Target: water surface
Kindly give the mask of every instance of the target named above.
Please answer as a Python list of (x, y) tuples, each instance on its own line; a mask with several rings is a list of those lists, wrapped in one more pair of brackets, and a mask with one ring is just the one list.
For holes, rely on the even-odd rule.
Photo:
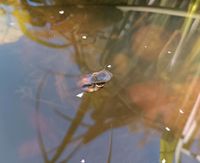
[[(0, 145), (0, 161), (6, 163), (65, 163), (105, 163), (173, 163), (194, 163), (198, 162), (200, 153), (199, 134), (199, 105), (200, 99), (199, 88), (199, 35), (199, 2), (177, 1), (170, 2), (162, 1), (114, 1), (97, 2), (83, 1), (65, 2), (56, 0), (36, 1), (32, 0), (10, 1), (0, 2), (0, 72), (1, 76), (0, 85)], [(103, 70), (108, 69), (113, 75), (111, 80), (102, 88), (90, 93), (83, 91), (78, 84), (82, 76)]]

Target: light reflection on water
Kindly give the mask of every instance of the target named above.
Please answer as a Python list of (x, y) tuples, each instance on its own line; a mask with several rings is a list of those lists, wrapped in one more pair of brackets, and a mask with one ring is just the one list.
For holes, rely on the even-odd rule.
[[(185, 161), (188, 154), (191, 163), (200, 152), (199, 139), (199, 64), (198, 60), (199, 48), (199, 42), (198, 19), (149, 13), (144, 11), (140, 12), (124, 12), (113, 6), (77, 6), (55, 5), (60, 3), (56, 0), (54, 6), (49, 6), (44, 3), (31, 3), (8, 1), (7, 5), (2, 3), (0, 7), (2, 11), (0, 17), (1, 24), (0, 31), (0, 53), (1, 91), (0, 95), (1, 111), (1, 127), (2, 134), (0, 138), (2, 155), (0, 158), (5, 162), (73, 162), (138, 162), (172, 162)], [(91, 93), (83, 92), (77, 84), (82, 75), (102, 70), (107, 67), (114, 77), (101, 89)], [(183, 11), (187, 10), (192, 14), (196, 13), (194, 6), (200, 7), (196, 2), (188, 9), (188, 3), (173, 2), (175, 6)]]

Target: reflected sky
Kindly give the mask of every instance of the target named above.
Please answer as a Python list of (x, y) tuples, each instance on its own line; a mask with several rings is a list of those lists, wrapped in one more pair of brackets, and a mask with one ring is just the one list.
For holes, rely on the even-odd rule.
[[(180, 161), (190, 163), (197, 162), (200, 150), (199, 141), (199, 104), (200, 100), (199, 91), (199, 21), (198, 16), (199, 2), (190, 3), (177, 1), (172, 3), (152, 1), (132, 1), (142, 11), (136, 11), (131, 7), (129, 12), (109, 1), (100, 6), (84, 5), (85, 1), (78, 5), (67, 5), (60, 1), (23, 1), (10, 1), (0, 3), (0, 72), (1, 76), (0, 81), (0, 131), (0, 160), (6, 163), (15, 162), (23, 163), (27, 162), (34, 163), (58, 163), (91, 162), (104, 163), (115, 162), (156, 163), (165, 161), (171, 163)], [(90, 74), (102, 71), (109, 70), (113, 76), (102, 88), (92, 92), (83, 91), (79, 83)], [(187, 18), (182, 16), (188, 12), (192, 16)], [(124, 1), (118, 1), (118, 5), (128, 4)], [(177, 11), (172, 13), (171, 8)], [(165, 16), (164, 12), (169, 12)]]

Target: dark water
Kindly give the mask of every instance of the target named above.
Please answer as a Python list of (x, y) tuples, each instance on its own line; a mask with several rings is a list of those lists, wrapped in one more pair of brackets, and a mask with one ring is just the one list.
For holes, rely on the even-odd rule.
[[(22, 1), (9, 0), (0, 2), (0, 129), (0, 162), (8, 163), (108, 163), (196, 163), (200, 158), (200, 151), (199, 108), (200, 98), (199, 94), (200, 72), (199, 60), (200, 50), (199, 19), (199, 1), (128, 1), (80, 1), (36, 0)], [(108, 69), (113, 75), (111, 80), (105, 83), (104, 87), (94, 92), (84, 92), (78, 84), (84, 75), (103, 70)]]

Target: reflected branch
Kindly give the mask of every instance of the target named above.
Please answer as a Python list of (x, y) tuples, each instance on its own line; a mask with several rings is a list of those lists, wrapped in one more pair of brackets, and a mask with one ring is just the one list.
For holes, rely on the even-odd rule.
[[(67, 109), (65, 107), (59, 106), (59, 105), (47, 100), (41, 99), (36, 100), (38, 99), (34, 100), (37, 101), (41, 103), (41, 102), (48, 105), (52, 107), (53, 111), (57, 114), (62, 118), (68, 121), (72, 121), (74, 119), (68, 115), (65, 114), (60, 111), (59, 112), (58, 106), (60, 108)], [(79, 124), (82, 126), (85, 127), (90, 127), (91, 125), (92, 124), (88, 124), (83, 122)]]
[(59, 162), (62, 163), (68, 163), (68, 162), (74, 155), (81, 147), (83, 145), (82, 142), (79, 142), (79, 143), (74, 149), (68, 156), (67, 158)]
[(113, 138), (113, 128), (111, 127), (110, 141), (109, 146), (109, 152), (108, 156), (107, 163), (111, 163), (112, 154), (112, 150)]
[[(73, 121), (74, 118), (72, 118), (69, 116), (65, 114), (64, 114), (58, 110), (54, 110), (57, 115), (58, 115), (65, 120), (69, 121)], [(80, 125), (84, 127), (91, 127), (91, 124), (86, 124), (88, 123), (81, 122)]]
[[(84, 134), (80, 134), (82, 135), (79, 135), (71, 139), (70, 143), (74, 143), (81, 140), (84, 136)], [(47, 153), (50, 153), (56, 151), (56, 149), (59, 147), (55, 147), (53, 148), (48, 150)]]
[(40, 99), (43, 88), (44, 85), (48, 76), (48, 73), (46, 73), (42, 78), (39, 84), (38, 88), (36, 92), (36, 100), (37, 98), (36, 102), (35, 107), (36, 105), (36, 116), (37, 114), (36, 119), (37, 119), (36, 121), (37, 133), (39, 144), (43, 158), (45, 163), (49, 163), (48, 157), (45, 147), (42, 137), (42, 135), (40, 127), (40, 117), (39, 112), (40, 104), (39, 99)]
[(68, 47), (72, 45), (71, 43), (67, 44), (59, 45), (54, 44), (56, 43), (51, 43), (40, 39), (35, 36), (28, 31), (25, 25), (20, 19), (21, 18), (18, 18), (18, 22), (20, 27), (24, 34), (34, 41), (45, 46), (53, 48), (64, 48)]
[(76, 114), (76, 115), (71, 124), (62, 141), (58, 147), (55, 154), (52, 158), (51, 161), (52, 163), (56, 162), (64, 151), (67, 146), (70, 142), (74, 134), (78, 128), (82, 120), (83, 120), (84, 116), (88, 109), (90, 104), (90, 96), (87, 94), (86, 93), (83, 97), (82, 102), (80, 105), (79, 109)]

